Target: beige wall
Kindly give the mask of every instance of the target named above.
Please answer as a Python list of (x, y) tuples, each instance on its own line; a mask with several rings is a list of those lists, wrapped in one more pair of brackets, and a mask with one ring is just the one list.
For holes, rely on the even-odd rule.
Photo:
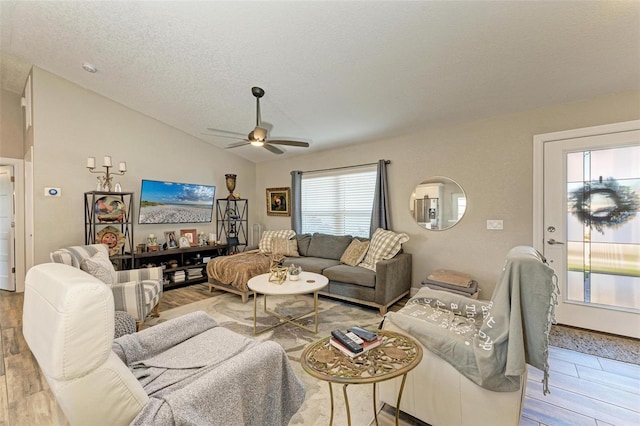
[[(222, 197), (228, 193), (224, 181), (225, 172), (239, 175), (237, 191), (250, 200), (250, 205), (255, 205), (255, 164), (205, 143), (178, 130), (43, 70), (34, 67), (33, 80), (34, 210), (35, 263), (47, 262), (50, 251), (56, 248), (84, 243), (84, 192), (94, 190), (96, 186), (96, 175), (90, 174), (85, 167), (87, 156), (95, 156), (97, 165), (101, 165), (104, 155), (111, 155), (114, 162), (127, 161), (128, 172), (123, 177), (116, 177), (115, 181), (120, 182), (124, 191), (133, 191), (137, 211), (141, 178), (216, 185), (216, 197)], [(195, 228), (199, 231), (215, 232), (215, 224), (138, 225), (136, 210), (134, 228), (135, 243), (144, 242), (148, 233), (162, 235), (163, 231)], [(44, 197), (44, 187), (61, 187), (62, 197)], [(250, 211), (250, 223), (255, 220)]]
[[(384, 158), (392, 161), (389, 167), (389, 182), (393, 230), (409, 233), (411, 238), (404, 250), (413, 254), (413, 286), (417, 288), (430, 271), (440, 268), (453, 269), (469, 273), (477, 278), (482, 289), (481, 298), (490, 298), (496, 280), (501, 270), (505, 254), (513, 245), (532, 244), (532, 137), (537, 134), (631, 120), (640, 118), (640, 93), (634, 92), (601, 97), (581, 102), (561, 105), (448, 127), (427, 130), (418, 134), (297, 157), (284, 166), (278, 161), (258, 164), (256, 174), (256, 194), (263, 197), (267, 187), (290, 186), (290, 171), (294, 169), (303, 171), (373, 162)], [(461, 222), (448, 231), (429, 231), (421, 228), (413, 221), (408, 208), (408, 200), (415, 186), (430, 176), (446, 176), (458, 182), (468, 195), (467, 211)], [(268, 229), (290, 228), (290, 218), (267, 217), (264, 207), (258, 210), (259, 220)], [(486, 229), (487, 219), (500, 219), (504, 221), (504, 231), (491, 231)]]
[[(265, 188), (290, 186), (290, 170), (310, 170), (373, 162), (383, 158), (390, 160), (389, 176), (393, 229), (410, 234), (411, 239), (404, 248), (413, 255), (413, 286), (418, 287), (421, 280), (431, 271), (438, 268), (450, 268), (474, 274), (483, 288), (481, 298), (489, 298), (507, 252), (512, 246), (532, 243), (532, 137), (536, 134), (631, 120), (640, 118), (640, 92), (622, 93), (474, 122), (428, 130), (422, 133), (296, 157), (284, 162), (279, 160), (255, 165), (226, 151), (216, 148), (166, 125), (35, 67), (33, 74), (34, 94), (34, 147), (35, 263), (47, 261), (49, 250), (84, 242), (83, 192), (95, 189), (96, 179), (85, 168), (86, 156), (95, 156), (99, 165), (104, 155), (112, 155), (114, 162), (127, 161), (129, 172), (118, 180), (126, 191), (134, 191), (138, 197), (142, 178), (217, 185), (217, 196), (225, 195), (224, 173), (238, 173), (238, 191), (250, 200), (250, 223), (263, 223), (266, 229), (290, 228), (290, 218), (265, 216)], [(428, 231), (418, 227), (409, 214), (408, 200), (414, 187), (426, 178), (439, 175), (451, 177), (463, 187), (468, 197), (467, 213), (459, 224), (447, 231)], [(135, 225), (135, 241), (142, 242), (148, 233), (190, 227), (209, 232), (215, 230), (215, 223), (206, 226), (156, 225)], [(504, 231), (486, 231), (487, 219), (504, 220)], [(62, 198), (43, 197), (45, 186), (62, 187)]]
[(22, 96), (4, 90), (0, 90), (0, 157), (23, 159), (24, 155), (23, 140), (23, 115), (20, 101)]

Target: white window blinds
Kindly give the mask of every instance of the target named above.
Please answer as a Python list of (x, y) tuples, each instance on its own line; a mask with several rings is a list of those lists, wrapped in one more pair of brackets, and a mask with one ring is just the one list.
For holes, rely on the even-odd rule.
[(352, 169), (302, 175), (301, 190), (302, 196), (301, 200), (302, 232), (307, 233), (319, 232), (335, 235), (350, 235), (368, 238), (369, 233), (376, 179), (376, 165), (353, 168)]

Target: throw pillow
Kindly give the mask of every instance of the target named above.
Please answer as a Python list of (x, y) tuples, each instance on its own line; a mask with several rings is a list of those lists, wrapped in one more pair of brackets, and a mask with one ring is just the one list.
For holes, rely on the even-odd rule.
[(272, 239), (277, 238), (291, 239), (295, 235), (295, 231), (291, 230), (275, 230), (273, 231), (264, 231), (259, 244), (259, 248), (260, 252), (265, 253), (272, 253), (273, 249), (272, 244)]
[(109, 286), (117, 282), (117, 274), (108, 256), (104, 253), (98, 252), (91, 257), (83, 259), (80, 263), (80, 269), (99, 279)]
[(396, 233), (392, 231), (385, 230), (378, 228), (374, 233), (371, 239), (368, 251), (363, 261), (358, 266), (375, 271), (376, 263), (381, 260), (385, 260), (393, 258), (401, 249), (403, 243), (409, 240), (409, 236), (405, 233)]
[(272, 254), (279, 254), (290, 257), (299, 257), (298, 247), (296, 239), (273, 238), (271, 242), (272, 246)]
[(364, 258), (367, 252), (369, 245), (369, 241), (359, 241), (358, 239), (354, 239), (351, 243), (347, 248), (341, 257), (340, 260), (341, 263), (351, 266), (355, 266), (359, 264)]

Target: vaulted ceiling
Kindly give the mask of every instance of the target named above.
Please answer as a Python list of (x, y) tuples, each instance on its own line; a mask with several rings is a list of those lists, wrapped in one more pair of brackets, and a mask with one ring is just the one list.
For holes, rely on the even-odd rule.
[[(132, 2), (34, 2), (0, 1), (2, 89), (21, 93), (29, 68), (35, 65), (221, 148), (235, 140), (206, 134), (208, 127), (246, 134), (255, 127), (255, 101), (250, 87), (260, 86), (267, 92), (261, 102), (262, 118), (271, 138), (310, 141), (310, 148), (284, 147), (286, 154), (278, 156), (262, 148), (243, 146), (232, 151), (256, 163), (339, 146), (394, 137), (428, 128), (630, 90), (640, 90), (640, 2), (526, 1), (305, 2), (213, 2)], [(84, 62), (94, 65), (99, 71), (92, 75), (81, 68)]]

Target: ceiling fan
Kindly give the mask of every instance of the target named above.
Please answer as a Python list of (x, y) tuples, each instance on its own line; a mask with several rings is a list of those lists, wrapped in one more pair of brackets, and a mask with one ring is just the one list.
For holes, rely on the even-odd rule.
[[(227, 146), (226, 149), (234, 148), (250, 144), (254, 146), (263, 147), (273, 153), (278, 154), (283, 154), (284, 151), (273, 145), (283, 145), (301, 147), (309, 147), (309, 143), (307, 142), (287, 140), (267, 140), (267, 129), (261, 126), (260, 100), (264, 95), (265, 93), (263, 89), (259, 87), (252, 87), (251, 91), (256, 100), (256, 127), (248, 134), (247, 138), (239, 142), (233, 143)], [(242, 134), (211, 128), (207, 129), (211, 131), (218, 132), (241, 135)], [(238, 139), (237, 137), (230, 136), (216, 135), (223, 137)]]

